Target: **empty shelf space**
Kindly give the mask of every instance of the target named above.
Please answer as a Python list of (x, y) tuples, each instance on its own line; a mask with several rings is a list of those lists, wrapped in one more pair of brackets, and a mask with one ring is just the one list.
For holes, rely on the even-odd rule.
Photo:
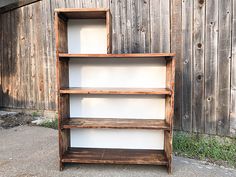
[(151, 119), (124, 119), (106, 118), (72, 118), (68, 119), (65, 119), (63, 124), (62, 127), (63, 128), (67, 129), (72, 128), (105, 128), (124, 129), (154, 129), (169, 130), (170, 128), (169, 124), (166, 123), (165, 120)]
[(173, 53), (140, 53), (124, 54), (71, 54), (63, 53), (59, 53), (59, 57), (62, 58), (140, 58), (160, 57), (173, 57), (176, 55)]
[(101, 163), (106, 164), (104, 163), (115, 164), (143, 164), (162, 165), (167, 165), (167, 159), (165, 155), (163, 150), (147, 150), (125, 149), (112, 149), (90, 148), (69, 148), (69, 150), (64, 154), (62, 158), (62, 162), (75, 163)]
[(61, 88), (60, 91), (61, 94), (108, 94), (123, 95), (127, 94), (128, 95), (166, 95), (171, 95), (172, 93), (173, 92), (169, 89), (165, 88), (94, 88), (76, 87), (73, 87), (69, 88)]

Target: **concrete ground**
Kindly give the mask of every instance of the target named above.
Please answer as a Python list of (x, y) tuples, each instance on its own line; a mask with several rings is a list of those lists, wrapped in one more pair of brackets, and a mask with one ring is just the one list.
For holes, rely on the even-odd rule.
[(92, 165), (94, 164), (84, 165), (80, 164), (76, 165), (67, 165), (64, 171), (58, 171), (58, 154), (57, 131), (52, 129), (39, 127), (22, 126), (9, 129), (0, 129), (0, 177), (53, 177), (74, 177), (78, 176), (85, 177), (150, 177), (160, 176), (162, 177), (166, 176), (187, 177), (213, 177), (236, 176), (236, 169), (228, 169), (203, 162), (180, 157), (174, 157), (174, 167), (172, 175), (168, 175), (165, 167), (155, 166), (131, 165)]

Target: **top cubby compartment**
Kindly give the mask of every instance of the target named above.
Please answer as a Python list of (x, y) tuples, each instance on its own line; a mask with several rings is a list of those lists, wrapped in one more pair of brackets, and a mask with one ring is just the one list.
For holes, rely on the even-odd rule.
[(112, 49), (111, 38), (112, 34), (111, 33), (111, 15), (109, 9), (99, 8), (94, 9), (88, 8), (79, 9), (77, 8), (68, 8), (64, 9), (56, 9), (55, 11), (56, 19), (55, 23), (55, 27), (57, 38), (56, 42), (57, 48), (57, 53), (80, 54), (102, 54), (111, 53)]

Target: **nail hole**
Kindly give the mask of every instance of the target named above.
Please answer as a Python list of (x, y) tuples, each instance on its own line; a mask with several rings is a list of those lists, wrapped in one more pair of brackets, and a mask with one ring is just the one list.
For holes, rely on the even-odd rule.
[(202, 76), (200, 75), (198, 75), (197, 78), (198, 81), (202, 80)]
[(209, 97), (208, 96), (207, 101), (211, 101), (211, 97)]
[(184, 60), (184, 64), (187, 64), (188, 62), (188, 60)]
[(201, 48), (202, 46), (201, 42), (200, 44), (199, 42), (197, 45), (198, 48)]

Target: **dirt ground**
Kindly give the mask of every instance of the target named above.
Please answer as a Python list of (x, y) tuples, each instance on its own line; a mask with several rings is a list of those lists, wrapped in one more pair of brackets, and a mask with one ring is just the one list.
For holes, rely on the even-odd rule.
[(30, 125), (33, 120), (35, 120), (35, 118), (31, 115), (20, 112), (12, 112), (0, 111), (0, 128), (2, 128), (6, 129), (11, 128), (22, 125)]
[(236, 169), (228, 169), (214, 165), (208, 164), (205, 162), (179, 157), (174, 157), (174, 164), (173, 175), (168, 175), (165, 168), (160, 166), (130, 165), (85, 165), (81, 164), (73, 165), (67, 165), (64, 171), (60, 172), (58, 169), (58, 146), (57, 131), (52, 129), (33, 126), (25, 126), (27, 125), (6, 129), (0, 129), (0, 177), (77, 177), (75, 176), (82, 177), (154, 177), (158, 176), (162, 177), (166, 176), (185, 177), (224, 177), (222, 176), (236, 177)]

